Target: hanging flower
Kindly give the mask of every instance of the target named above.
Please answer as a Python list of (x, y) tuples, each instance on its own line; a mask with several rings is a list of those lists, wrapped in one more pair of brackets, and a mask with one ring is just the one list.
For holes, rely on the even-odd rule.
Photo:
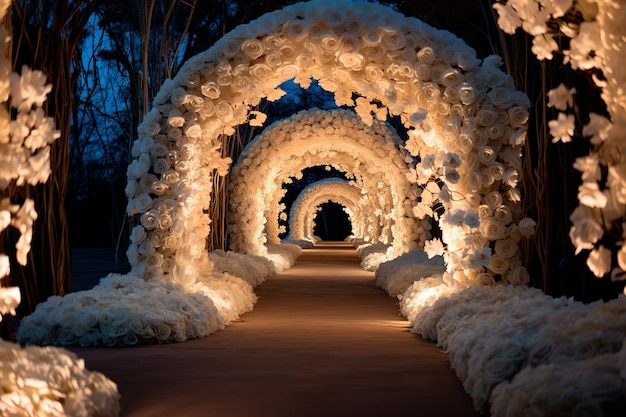
[(559, 113), (558, 119), (549, 121), (548, 123), (550, 130), (550, 135), (553, 137), (552, 142), (553, 143), (560, 141), (564, 143), (570, 142), (572, 140), (571, 136), (574, 134), (575, 122), (574, 115), (567, 115), (564, 113)]

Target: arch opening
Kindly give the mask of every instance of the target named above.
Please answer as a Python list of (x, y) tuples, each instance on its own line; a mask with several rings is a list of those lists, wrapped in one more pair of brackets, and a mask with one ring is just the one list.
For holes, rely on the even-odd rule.
[(313, 231), (314, 235), (322, 240), (329, 241), (345, 241), (352, 233), (352, 226), (344, 206), (330, 200), (318, 206), (314, 222), (314, 227)]

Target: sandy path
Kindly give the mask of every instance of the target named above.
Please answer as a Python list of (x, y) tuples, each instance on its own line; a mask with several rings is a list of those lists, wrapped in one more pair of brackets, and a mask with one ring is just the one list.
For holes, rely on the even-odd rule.
[(352, 248), (342, 243), (326, 243), (305, 251), (292, 269), (271, 278), (255, 290), (260, 299), (254, 310), (226, 329), (204, 339), (169, 345), (106, 349), (71, 349), (86, 359), (88, 369), (100, 371), (117, 383), (122, 397), (122, 416), (217, 416), (222, 417), (391, 416), (475, 416), (470, 399), (450, 368), (447, 356), (432, 344), (408, 332), (407, 322), (399, 316), (396, 302), (373, 285), (373, 274), (359, 269), (359, 259)]

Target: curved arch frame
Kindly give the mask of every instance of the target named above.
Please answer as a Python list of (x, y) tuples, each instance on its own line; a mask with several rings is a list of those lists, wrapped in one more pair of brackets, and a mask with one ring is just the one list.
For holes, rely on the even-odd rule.
[[(203, 211), (209, 206), (213, 174), (226, 174), (230, 160), (221, 157), (220, 135), (234, 133), (233, 127), (246, 122), (258, 123), (263, 116), (250, 110), (263, 98), (276, 99), (283, 93), (277, 86), (291, 78), (306, 88), (313, 77), (326, 90), (334, 92), (337, 104), (353, 106), (366, 123), (384, 112), (400, 116), (409, 131), (408, 149), (423, 160), (416, 171), (418, 183), (443, 180), (454, 197), (442, 200), (446, 213), (441, 223), (448, 246), (446, 256), (448, 270), (458, 282), (476, 282), (478, 274), (485, 273), (514, 282), (526, 273), (516, 254), (485, 265), (475, 262), (485, 250), (493, 252), (497, 241), (519, 242), (519, 193), (514, 179), (520, 168), (520, 149), (524, 142), (529, 102), (525, 95), (515, 90), (512, 79), (497, 68), (501, 63), (500, 58), (477, 59), (473, 50), (449, 32), (437, 30), (414, 18), (408, 18), (384, 6), (370, 3), (315, 0), (289, 6), (266, 15), (227, 34), (210, 49), (188, 60), (174, 79), (165, 82), (139, 129), (139, 138), (132, 150), (133, 161), (128, 170), (129, 215), (136, 216), (140, 223), (128, 252), (133, 271), (148, 278), (159, 277), (181, 283), (193, 282), (198, 271), (211, 267), (204, 247), (211, 220)], [(461, 212), (478, 211), (487, 206), (479, 228), (459, 219)], [(449, 167), (449, 154), (460, 156), (461, 163)], [(160, 262), (148, 263), (147, 259), (156, 255)], [(427, 166), (423, 163), (431, 157), (436, 162)], [(504, 213), (503, 218), (496, 218), (497, 209)], [(352, 92), (361, 96), (353, 102)]]

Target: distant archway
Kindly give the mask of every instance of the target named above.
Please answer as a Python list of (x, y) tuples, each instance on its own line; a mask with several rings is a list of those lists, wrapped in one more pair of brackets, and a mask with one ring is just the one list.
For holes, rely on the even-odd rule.
[(365, 125), (355, 113), (347, 110), (324, 111), (315, 109), (302, 112), (268, 127), (245, 148), (230, 174), (230, 197), (229, 232), (232, 248), (237, 251), (260, 254), (264, 253), (264, 243), (279, 244), (279, 232), (278, 221), (280, 210), (279, 202), (284, 194), (282, 184), (292, 177), (298, 177), (303, 168), (327, 164), (356, 178), (356, 186), (373, 201), (373, 214), (380, 216), (382, 229), (376, 239), (392, 245), (398, 254), (420, 248), (428, 236), (427, 232), (413, 216), (411, 207), (418, 203), (419, 189), (409, 181), (410, 167), (405, 161), (406, 157), (402, 150), (402, 143), (396, 132), (384, 122), (374, 121), (371, 126)]
[[(213, 176), (227, 173), (230, 161), (221, 157), (220, 136), (233, 134), (233, 127), (243, 123), (260, 124), (265, 116), (250, 109), (262, 99), (274, 100), (284, 93), (278, 86), (291, 78), (306, 89), (313, 77), (326, 90), (334, 93), (337, 104), (353, 107), (367, 125), (389, 114), (399, 116), (410, 134), (406, 149), (422, 158), (415, 171), (416, 182), (425, 185), (442, 180), (448, 187), (439, 197), (446, 211), (440, 222), (447, 247), (445, 255), (448, 270), (458, 282), (473, 283), (481, 272), (518, 282), (519, 274), (525, 274), (517, 252), (509, 248), (519, 245), (519, 193), (516, 186), (520, 163), (520, 150), (525, 138), (529, 101), (523, 93), (516, 91), (511, 78), (497, 68), (502, 63), (499, 57), (477, 58), (474, 50), (449, 32), (437, 30), (415, 18), (406, 17), (381, 4), (314, 0), (285, 7), (233, 30), (207, 51), (189, 59), (174, 79), (165, 82), (139, 128), (139, 138), (132, 150), (133, 161), (128, 168), (129, 213), (138, 219), (128, 254), (134, 272), (148, 278), (156, 276), (181, 283), (194, 282), (196, 275), (211, 268), (204, 246), (212, 220), (203, 211), (209, 207)], [(488, 264), (481, 262), (486, 251), (494, 254)]]
[[(289, 215), (289, 234), (287, 238), (291, 240), (314, 240), (313, 226), (315, 214), (319, 206), (325, 202), (332, 201), (345, 207), (350, 222), (352, 226), (352, 233), (354, 237), (377, 241), (381, 229), (382, 219), (378, 218), (367, 197), (351, 182), (338, 178), (328, 178), (311, 184), (301, 192), (291, 207)], [(378, 227), (371, 227), (372, 222)]]

